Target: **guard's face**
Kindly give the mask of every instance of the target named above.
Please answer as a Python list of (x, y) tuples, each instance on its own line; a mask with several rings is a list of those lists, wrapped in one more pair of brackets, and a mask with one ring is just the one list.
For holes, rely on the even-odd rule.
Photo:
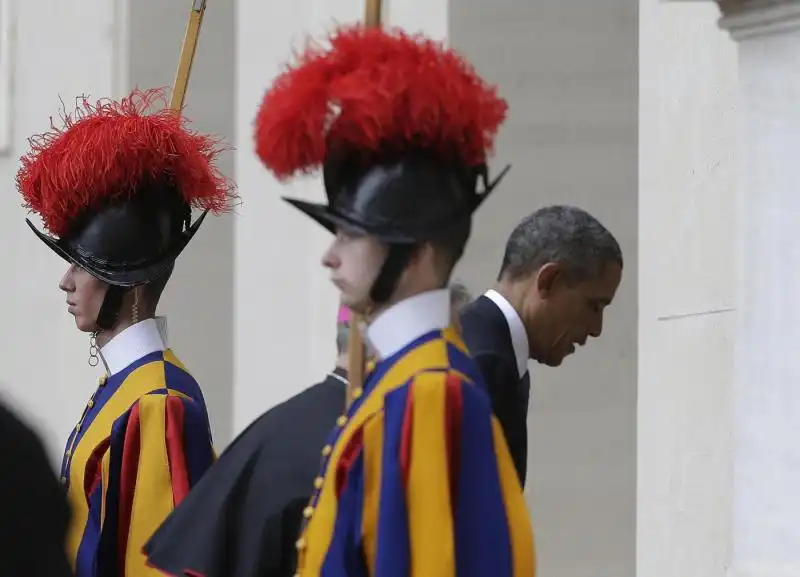
[(92, 332), (96, 330), (98, 315), (108, 289), (107, 285), (73, 263), (67, 270), (59, 284), (59, 288), (66, 293), (68, 312), (74, 316), (77, 328), (84, 332)]
[(602, 274), (596, 278), (574, 283), (567, 282), (557, 269), (546, 271), (540, 270), (540, 277), (544, 272), (545, 278), (539, 278), (532, 288), (537, 291), (540, 306), (534, 315), (537, 320), (525, 323), (529, 331), (529, 340), (532, 358), (548, 366), (559, 366), (565, 357), (575, 352), (577, 346), (583, 346), (589, 337), (598, 337), (602, 334), (605, 308), (612, 302), (621, 280), (622, 269), (617, 263), (606, 265)]
[(323, 256), (322, 265), (331, 270), (331, 280), (341, 292), (341, 302), (355, 312), (361, 314), (366, 313), (370, 305), (369, 293), (387, 256), (388, 248), (383, 244), (371, 237), (351, 231), (340, 229), (337, 233), (332, 243)]

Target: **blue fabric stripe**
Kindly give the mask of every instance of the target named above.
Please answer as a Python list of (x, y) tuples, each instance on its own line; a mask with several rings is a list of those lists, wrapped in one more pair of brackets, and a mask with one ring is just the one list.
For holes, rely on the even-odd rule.
[(382, 454), (380, 500), (378, 516), (376, 557), (374, 574), (383, 577), (408, 577), (410, 569), (410, 543), (408, 517), (405, 494), (405, 488), (400, 460), (403, 429), (407, 401), (411, 385), (407, 384), (386, 395), (384, 401), (384, 441)]
[(363, 454), (360, 454), (349, 471), (347, 484), (339, 500), (339, 513), (336, 518), (331, 543), (320, 571), (320, 577), (369, 577), (360, 548), (360, 532), (363, 502)]
[(488, 396), (476, 387), (462, 383), (461, 447), (460, 464), (455, 510), (456, 574), (460, 577), (513, 577), (513, 564), (509, 530), (502, 491), (496, 462), (491, 421), (492, 411)]
[(487, 389), (483, 378), (474, 360), (451, 343), (447, 343), (447, 349), (448, 359), (452, 368), (463, 374), (470, 380), (472, 384), (479, 386), (483, 390)]
[[(96, 576), (116, 575), (119, 561), (118, 549), (120, 496), (119, 492), (122, 469), (124, 443), (131, 412), (127, 412), (114, 422), (110, 439), (110, 456), (108, 484), (106, 498), (106, 514), (102, 533), (97, 544), (97, 553)], [(90, 516), (100, 515), (101, 503), (92, 503), (90, 510)], [(81, 545), (82, 548), (87, 537), (84, 533), (84, 540)]]
[[(78, 551), (76, 565), (76, 576), (80, 577), (93, 575), (116, 574), (116, 566), (113, 573), (104, 573), (96, 570), (101, 557), (106, 556), (100, 554), (101, 542), (107, 542), (111, 539), (101, 534), (101, 519), (103, 486), (99, 483), (90, 496), (89, 501), (89, 514), (86, 527)], [(108, 507), (106, 521), (114, 530), (113, 544), (114, 554), (116, 551), (116, 524), (118, 509), (118, 495), (110, 494), (111, 499), (107, 501)], [(116, 421), (112, 427), (111, 442), (121, 448), (119, 443), (123, 442), (130, 413), (126, 413)]]
[(199, 402), (181, 399), (184, 409), (183, 422), (183, 441), (190, 486), (194, 486), (206, 472), (213, 463), (213, 453), (210, 438), (210, 429), (208, 417), (204, 407)]

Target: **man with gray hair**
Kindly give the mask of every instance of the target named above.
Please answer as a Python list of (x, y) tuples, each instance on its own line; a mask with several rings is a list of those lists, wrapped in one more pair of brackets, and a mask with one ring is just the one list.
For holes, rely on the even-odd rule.
[(550, 206), (538, 210), (521, 221), (510, 235), (497, 281), (494, 287), (465, 308), (461, 316), (463, 336), (487, 383), (494, 411), (504, 431), (520, 480), (524, 486), (527, 466), (527, 415), (530, 386), (528, 359), (555, 367), (576, 350), (576, 345), (584, 345), (589, 337), (599, 337), (602, 331), (604, 310), (612, 301), (621, 280), (623, 262), (622, 251), (614, 236), (594, 217), (582, 209), (569, 206)]
[(472, 296), (466, 285), (458, 281), (454, 281), (449, 285), (450, 293), (450, 300), (452, 323), (454, 327), (460, 328), (460, 316), (463, 310), (472, 300)]

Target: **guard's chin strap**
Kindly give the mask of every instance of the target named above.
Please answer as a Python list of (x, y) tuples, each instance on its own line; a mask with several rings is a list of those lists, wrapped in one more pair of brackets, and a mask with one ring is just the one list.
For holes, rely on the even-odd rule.
[(124, 297), (126, 293), (129, 289), (115, 286), (109, 286), (106, 293), (105, 297), (98, 314), (97, 323), (98, 330), (103, 331), (112, 329), (115, 325), (118, 319)]
[(375, 281), (370, 291), (370, 298), (373, 303), (380, 305), (386, 303), (391, 297), (403, 272), (408, 265), (411, 259), (420, 245), (414, 244), (399, 244), (397, 245), (390, 245), (387, 257), (382, 266), (378, 276)]

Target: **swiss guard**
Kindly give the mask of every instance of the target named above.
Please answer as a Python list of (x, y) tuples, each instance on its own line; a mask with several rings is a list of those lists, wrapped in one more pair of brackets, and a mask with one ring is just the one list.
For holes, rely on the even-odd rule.
[(378, 359), (349, 409), (337, 419), (321, 451), (319, 470), (297, 542), (299, 577), (404, 577), (419, 576), (532, 577), (536, 567), (531, 523), (510, 454), (477, 367), (457, 331), (451, 325), (448, 280), (469, 238), (472, 215), (500, 181), (488, 177), (487, 158), (508, 106), (459, 54), (423, 37), (373, 28), (353, 27), (337, 30), (324, 45), (311, 46), (275, 81), (264, 100), (256, 121), (256, 148), (263, 163), (279, 180), (321, 169), (328, 201), (323, 205), (289, 198), (289, 202), (336, 235), (323, 260), (346, 305), (369, 319), (365, 337)]
[[(77, 577), (148, 576), (158, 573), (147, 566), (141, 546), (210, 466), (214, 458), (208, 416), (200, 387), (167, 345), (164, 321), (155, 319), (156, 305), (172, 273), (175, 261), (197, 232), (207, 212), (227, 211), (235, 197), (233, 185), (214, 166), (220, 147), (215, 139), (189, 130), (180, 113), (167, 109), (160, 90), (136, 91), (120, 101), (103, 100), (94, 105), (83, 99), (74, 117), (65, 115), (64, 126), (30, 139), (31, 150), (22, 157), (16, 183), (27, 208), (41, 217), (47, 233), (28, 223), (39, 238), (69, 265), (60, 285), (79, 330), (91, 334), (90, 365), (102, 361), (105, 372), (67, 442), (60, 474), (73, 512), (65, 547)], [(205, 211), (192, 223), (192, 208)]]

